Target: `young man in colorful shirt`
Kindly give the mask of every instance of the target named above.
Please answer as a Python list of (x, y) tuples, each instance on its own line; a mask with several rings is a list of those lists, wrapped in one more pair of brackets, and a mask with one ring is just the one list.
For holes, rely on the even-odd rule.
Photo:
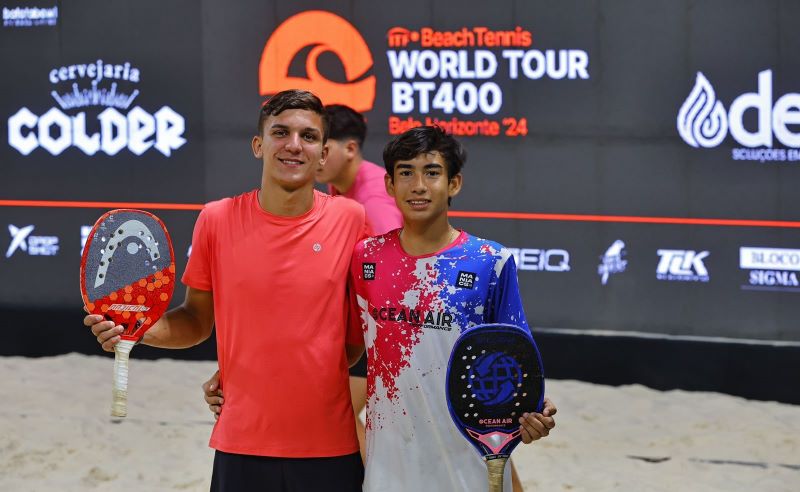
[[(447, 215), (450, 200), (459, 193), (462, 183), (461, 169), (466, 155), (458, 142), (437, 127), (419, 127), (406, 132), (388, 144), (384, 151), (387, 190), (403, 213), (404, 227), (357, 243), (351, 263), (351, 321), (362, 328), (368, 357), (367, 449), (364, 491), (448, 490), (484, 491), (488, 488), (485, 464), (452, 423), (445, 398), (446, 369), (451, 349), (460, 332), (473, 325), (493, 322), (512, 324), (529, 330), (521, 302), (513, 256), (499, 244), (469, 235), (450, 226)], [(519, 418), (523, 442), (528, 443), (547, 435), (554, 425), (555, 406), (548, 399), (542, 413), (525, 413)], [(505, 490), (511, 490), (510, 472), (506, 468)], [(347, 343), (356, 344), (360, 340), (350, 337)]]
[[(183, 277), (188, 290), (183, 305), (170, 311), (146, 333), (141, 343), (164, 348), (182, 348), (198, 344), (209, 337), (215, 324), (221, 385), (225, 392), (225, 412), (218, 418), (209, 443), (216, 450), (211, 487), (213, 491), (251, 490), (351, 492), (361, 490), (363, 467), (358, 448), (346, 371), (364, 349), (346, 346), (345, 319), (346, 285), (351, 252), (356, 241), (364, 237), (367, 229), (364, 208), (355, 202), (314, 191), (315, 171), (326, 158), (327, 115), (319, 99), (307, 91), (290, 90), (276, 94), (261, 108), (257, 134), (252, 140), (253, 155), (262, 161), (261, 189), (207, 204), (198, 218), (193, 235), (193, 250)], [(96, 316), (87, 316), (84, 321), (106, 351), (112, 351), (123, 328)]]

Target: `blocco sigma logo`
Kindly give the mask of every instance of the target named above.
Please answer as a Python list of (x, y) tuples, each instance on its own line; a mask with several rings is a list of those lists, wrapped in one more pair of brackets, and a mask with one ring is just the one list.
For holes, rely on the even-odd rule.
[[(300, 88), (313, 92), (326, 104), (343, 104), (361, 112), (371, 110), (374, 104), (376, 85), (375, 75), (366, 75), (373, 65), (373, 57), (365, 41), (357, 29), (346, 20), (330, 12), (314, 10), (299, 13), (289, 18), (277, 27), (265, 44), (259, 66), (259, 90), (261, 95), (270, 95), (287, 89)], [(319, 58), (326, 53), (331, 53), (341, 61), (346, 79), (342, 82), (331, 80), (319, 71)], [(295, 58), (308, 50), (304, 64), (306, 76), (294, 76), (289, 73)]]
[(748, 281), (740, 287), (744, 290), (786, 291), (793, 292), (800, 292), (800, 283), (797, 276), (800, 271), (800, 250), (780, 248), (748, 247), (740, 247), (740, 269), (748, 271)]
[[(48, 78), (53, 86), (50, 95), (58, 105), (38, 115), (26, 107), (20, 109), (8, 119), (8, 144), (26, 157), (40, 147), (56, 157), (70, 147), (76, 147), (91, 157), (99, 152), (112, 156), (126, 148), (135, 155), (140, 155), (152, 148), (168, 157), (186, 142), (184, 137), (185, 121), (183, 117), (168, 106), (163, 106), (152, 115), (138, 105), (131, 107), (140, 93), (137, 87), (141, 79), (141, 71), (129, 62), (111, 64), (99, 59), (93, 62), (57, 67), (49, 71)], [(97, 118), (94, 122), (89, 115)]]
[[(773, 103), (773, 75), (771, 70), (764, 70), (758, 74), (758, 92), (743, 94), (734, 99), (727, 113), (721, 101), (717, 100), (716, 93), (712, 85), (702, 72), (698, 72), (694, 87), (680, 109), (677, 118), (677, 129), (682, 139), (691, 146), (697, 148), (712, 148), (721, 144), (730, 132), (734, 140), (745, 147), (732, 149), (732, 159), (737, 160), (768, 162), (791, 161), (800, 161), (800, 133), (792, 132), (789, 126), (800, 124), (800, 93), (789, 93), (780, 97)], [(752, 109), (757, 115), (756, 127), (752, 130), (744, 127), (744, 113)], [(774, 139), (787, 148), (773, 148)]]

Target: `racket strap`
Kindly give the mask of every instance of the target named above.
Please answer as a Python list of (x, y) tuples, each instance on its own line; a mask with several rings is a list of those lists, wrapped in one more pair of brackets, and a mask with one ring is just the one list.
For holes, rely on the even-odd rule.
[(507, 455), (495, 458), (485, 460), (486, 463), (488, 475), (489, 492), (503, 492), (503, 487), (504, 469), (508, 459)]

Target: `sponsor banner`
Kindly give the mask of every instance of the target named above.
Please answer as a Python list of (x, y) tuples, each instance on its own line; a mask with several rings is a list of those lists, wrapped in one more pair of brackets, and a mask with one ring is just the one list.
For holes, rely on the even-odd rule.
[[(285, 89), (301, 87), (316, 93), (327, 104), (344, 104), (364, 113), (374, 108), (377, 84), (390, 87), (390, 114), (386, 121), (389, 135), (396, 135), (416, 126), (436, 124), (456, 136), (521, 137), (527, 135), (529, 110), (511, 107), (507, 102), (506, 91), (512, 84), (530, 84), (538, 80), (561, 81), (584, 81), (590, 79), (589, 53), (582, 49), (537, 48), (531, 27), (512, 25), (499, 29), (478, 25), (465, 26), (454, 30), (441, 30), (428, 26), (392, 26), (385, 34), (385, 52), (371, 50), (358, 29), (345, 19), (327, 11), (313, 10), (298, 13), (288, 18), (275, 29), (265, 44), (259, 66), (259, 89), (261, 95), (269, 95)], [(320, 72), (318, 63), (322, 54), (333, 54), (341, 61), (346, 81), (332, 81)], [(305, 54), (306, 77), (290, 75), (292, 62), (299, 53)], [(372, 73), (375, 63), (380, 63), (390, 78), (378, 80)]]
[(656, 252), (660, 258), (656, 271), (657, 280), (672, 281), (707, 282), (711, 279), (709, 273), (703, 261), (709, 256), (709, 251), (682, 250), (666, 249), (660, 249)]
[(625, 243), (618, 239), (612, 244), (600, 258), (601, 262), (598, 266), (597, 272), (600, 276), (602, 285), (607, 285), (611, 275), (624, 272), (627, 266), (628, 261), (624, 259), (627, 254), (625, 248)]
[(769, 248), (751, 247), (740, 247), (740, 269), (772, 269), (796, 271), (800, 271), (800, 249)]
[(3, 27), (13, 27), (20, 28), (46, 26), (57, 26), (59, 14), (57, 5), (52, 7), (21, 7), (9, 8), (5, 7), (2, 9)]
[[(304, 88), (316, 94), (326, 104), (344, 104), (362, 113), (373, 108), (376, 91), (376, 76), (366, 74), (373, 68), (373, 56), (361, 33), (347, 20), (330, 12), (318, 10), (309, 10), (293, 15), (280, 24), (272, 33), (264, 46), (259, 65), (259, 91), (261, 95), (270, 95), (287, 89)], [(325, 53), (333, 54), (342, 64), (346, 80), (342, 82), (332, 81), (320, 72), (318, 66), (319, 57)], [(305, 65), (308, 72), (305, 77), (290, 75), (290, 68), (296, 56), (309, 46), (313, 47), (306, 56)]]
[(748, 271), (747, 281), (741, 286), (743, 290), (759, 290), (800, 292), (800, 285), (797, 272), (800, 272), (800, 250), (780, 248), (748, 247), (740, 247), (740, 269)]
[(561, 273), (570, 271), (570, 255), (568, 251), (564, 249), (544, 249), (522, 248), (506, 248), (513, 256), (518, 270), (525, 271), (543, 271)]
[[(713, 148), (718, 146), (730, 135), (741, 147), (732, 148), (731, 155), (733, 160), (764, 162), (800, 161), (800, 132), (796, 132), (800, 119), (800, 93), (774, 94), (773, 71), (768, 69), (760, 72), (757, 78), (757, 91), (743, 94), (735, 98), (727, 111), (721, 101), (717, 99), (715, 90), (708, 78), (701, 71), (697, 73), (694, 87), (678, 112), (677, 126), (681, 139), (694, 148)], [(745, 124), (745, 114), (749, 110), (757, 115), (755, 128), (748, 128)]]
[[(46, 75), (51, 86), (50, 97), (56, 105), (44, 111), (36, 112), (23, 105), (8, 118), (8, 144), (23, 156), (28, 156), (35, 152), (46, 152), (56, 157), (69, 148), (74, 148), (88, 156), (103, 154), (113, 156), (122, 152), (140, 156), (146, 152), (157, 152), (169, 157), (186, 143), (184, 117), (167, 105), (148, 110), (139, 105), (141, 70), (131, 61), (109, 61), (98, 58), (50, 69)], [(41, 106), (35, 101), (30, 101), (31, 106)]]
[(505, 91), (511, 82), (526, 84), (540, 80), (586, 80), (590, 78), (588, 52), (580, 49), (540, 49), (534, 46), (534, 38), (531, 28), (516, 25), (501, 29), (491, 29), (482, 25), (473, 25), (454, 30), (440, 30), (430, 27), (395, 26), (388, 30), (386, 55), (391, 75), (391, 114), (388, 119), (389, 135), (396, 135), (416, 126), (437, 124), (457, 136), (512, 137), (524, 137), (528, 132), (528, 109), (508, 108)]
[[(739, 43), (735, 61), (715, 58), (717, 46), (729, 45), (746, 26), (791, 32), (791, 16), (781, 15), (773, 4), (693, 10), (678, 2), (654, 12), (593, 3), (589, 16), (575, 16), (561, 3), (536, 2), (533, 9), (475, 9), (450, 0), (422, 10), (359, 1), (287, 5), (277, 9), (262, 2), (207, 6), (201, 12), (190, 2), (145, 2), (141, 14), (119, 17), (112, 8), (78, 8), (69, 2), (15, 3), (32, 8), (58, 7), (58, 28), (1, 28), (4, 66), (14, 68), (2, 79), (0, 169), (0, 194), (4, 199), (199, 204), (253, 188), (259, 169), (248, 148), (263, 97), (289, 87), (309, 88), (329, 103), (344, 103), (366, 113), (369, 129), (363, 157), (380, 165), (382, 148), (392, 135), (414, 125), (437, 121), (461, 137), (468, 154), (464, 188), (453, 203), (458, 211), (511, 213), (507, 219), (455, 218), (468, 232), (512, 246), (520, 274), (525, 304), (538, 325), (577, 328), (603, 327), (679, 333), (689, 327), (705, 334), (782, 338), (796, 314), (780, 295), (757, 295), (739, 286), (790, 288), (797, 270), (771, 259), (744, 258), (745, 269), (737, 269), (735, 255), (740, 245), (792, 245), (797, 229), (553, 220), (521, 220), (527, 213), (579, 214), (602, 219), (611, 215), (797, 221), (799, 208), (793, 169), (773, 169), (748, 162), (730, 163), (731, 157), (794, 161), (799, 71), (791, 52), (769, 43)], [(0, 292), (5, 304), (23, 304), (44, 287), (49, 305), (74, 305), (78, 231), (104, 210), (4, 208), (0, 252), (7, 252), (13, 236), (3, 230), (36, 224), (28, 236), (68, 238), (51, 260), (30, 259), (20, 243), (0, 265), (4, 277), (22, 279)], [(179, 272), (187, 256), (196, 212), (163, 211), (174, 238)], [(686, 31), (687, 14), (703, 33), (702, 40)], [(91, 36), (92, 26), (106, 26), (103, 42)], [(679, 282), (702, 282), (703, 299), (688, 295), (701, 286)], [(466, 271), (459, 288), (469, 288), (470, 277)], [(164, 106), (185, 119), (183, 132), (177, 119)], [(159, 23), (147, 13), (158, 7)], [(237, 36), (219, 36), (236, 26)], [(38, 276), (54, 279), (42, 288)]]
[(18, 252), (32, 256), (54, 256), (58, 254), (59, 248), (59, 238), (56, 236), (42, 236), (32, 234), (35, 228), (34, 224), (22, 227), (18, 227), (12, 224), (8, 224), (8, 229), (11, 239), (5, 254), (5, 258), (9, 258)]

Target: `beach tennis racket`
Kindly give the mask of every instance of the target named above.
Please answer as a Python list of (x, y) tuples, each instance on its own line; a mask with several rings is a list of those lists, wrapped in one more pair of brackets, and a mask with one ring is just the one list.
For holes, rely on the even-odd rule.
[(499, 324), (486, 324), (469, 328), (462, 333), (453, 347), (448, 366), (446, 385), (446, 396), (451, 416), (458, 430), (485, 460), (487, 467), (490, 492), (499, 492), (503, 490), (503, 476), (505, 465), (512, 451), (521, 440), (519, 418), (524, 412), (541, 412), (544, 398), (544, 380), (540, 355), (531, 334), (526, 330), (516, 326)]
[(88, 313), (101, 315), (117, 324), (125, 327), (120, 340), (115, 346), (115, 358), (111, 416), (116, 417), (125, 417), (127, 413), (128, 359), (132, 348), (163, 314), (169, 305), (175, 284), (175, 266), (173, 249), (169, 235), (163, 223), (156, 216), (144, 211), (129, 209), (120, 209), (110, 211), (101, 216), (92, 229), (83, 250), (80, 271), (80, 285), (84, 304)]

